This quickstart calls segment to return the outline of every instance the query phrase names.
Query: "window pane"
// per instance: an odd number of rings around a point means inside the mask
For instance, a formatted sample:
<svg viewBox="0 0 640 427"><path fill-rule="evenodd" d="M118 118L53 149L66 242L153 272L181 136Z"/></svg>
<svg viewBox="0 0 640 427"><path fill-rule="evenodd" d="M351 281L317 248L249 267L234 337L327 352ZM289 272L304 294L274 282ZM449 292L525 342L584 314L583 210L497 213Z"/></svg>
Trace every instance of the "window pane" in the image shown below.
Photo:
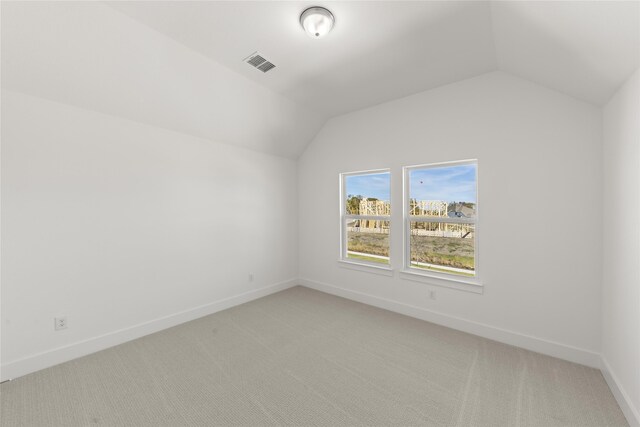
<svg viewBox="0 0 640 427"><path fill-rule="evenodd" d="M421 222L410 222L410 239L411 267L466 276L475 276L475 225L471 224L445 223Z"/></svg>
<svg viewBox="0 0 640 427"><path fill-rule="evenodd" d="M357 175L345 175L346 214L354 215L390 215L390 173L385 172L383 173Z"/></svg>
<svg viewBox="0 0 640 427"><path fill-rule="evenodd" d="M421 169L413 169L409 171L409 195L410 199L409 214L415 216L421 216L471 218L475 218L477 198L476 189L476 164L465 164L461 165L432 167Z"/></svg>
<svg viewBox="0 0 640 427"><path fill-rule="evenodd" d="M346 258L384 264L389 264L389 221L373 220L359 220L346 220L347 246Z"/></svg>

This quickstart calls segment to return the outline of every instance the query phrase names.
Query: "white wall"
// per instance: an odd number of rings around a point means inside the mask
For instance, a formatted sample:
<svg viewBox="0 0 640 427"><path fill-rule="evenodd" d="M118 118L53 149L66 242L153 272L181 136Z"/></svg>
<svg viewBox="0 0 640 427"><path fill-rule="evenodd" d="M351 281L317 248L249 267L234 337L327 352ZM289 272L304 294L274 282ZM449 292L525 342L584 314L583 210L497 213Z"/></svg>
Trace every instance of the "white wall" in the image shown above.
<svg viewBox="0 0 640 427"><path fill-rule="evenodd" d="M640 427L640 269L640 226L638 219L640 208L640 70L634 74L605 107L603 113L604 205L603 240L604 255L602 299L602 355L605 369L614 378L620 393L628 405L620 404L630 421L635 417L635 421Z"/></svg>
<svg viewBox="0 0 640 427"><path fill-rule="evenodd" d="M300 277L303 283L316 288L438 322L489 337L591 365L599 365L600 333L601 221L601 110L499 71L331 119L299 160ZM388 167L392 169L392 267L402 268L401 166L464 159L479 159L480 260L485 293L481 295L409 281L395 275L388 277L339 267L338 173ZM428 299L428 289L437 289L437 300Z"/></svg>
<svg viewBox="0 0 640 427"><path fill-rule="evenodd" d="M7 90L2 95L2 378L5 379L139 336L293 284L297 273L297 174L295 161L201 139ZM68 316L68 330L53 332L53 317ZM253 283L248 280L249 272L256 274Z"/></svg>

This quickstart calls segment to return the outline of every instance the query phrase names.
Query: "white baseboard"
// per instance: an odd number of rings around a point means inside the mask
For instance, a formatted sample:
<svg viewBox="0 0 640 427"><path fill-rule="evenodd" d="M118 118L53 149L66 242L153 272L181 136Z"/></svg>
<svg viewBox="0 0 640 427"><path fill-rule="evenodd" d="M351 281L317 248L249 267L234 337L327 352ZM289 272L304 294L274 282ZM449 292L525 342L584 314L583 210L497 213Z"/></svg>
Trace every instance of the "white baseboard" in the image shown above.
<svg viewBox="0 0 640 427"><path fill-rule="evenodd" d="M640 413L622 387L607 361L598 354L590 351L476 322L470 320L448 315L423 308L307 279L291 279L273 285L250 291L147 322L34 355L2 365L0 369L0 381L12 379L71 360L220 311L299 285L402 314L540 353L601 369L605 379L631 427L640 427Z"/></svg>
<svg viewBox="0 0 640 427"><path fill-rule="evenodd" d="M95 337L3 364L0 368L0 381L12 379L52 366L68 361L135 339L223 310L284 290L297 285L297 279L291 279L286 281L219 300L150 321Z"/></svg>
<svg viewBox="0 0 640 427"><path fill-rule="evenodd" d="M631 399L625 391L618 379L618 378L605 358L601 357L601 371L618 404L625 416L630 426L631 427L640 427L640 410L634 404Z"/></svg>
<svg viewBox="0 0 640 427"><path fill-rule="evenodd" d="M398 313L444 326L507 344L599 369L601 365L600 354L591 351L528 335L457 317L396 301L342 288L337 286L302 278L297 282L303 286Z"/></svg>

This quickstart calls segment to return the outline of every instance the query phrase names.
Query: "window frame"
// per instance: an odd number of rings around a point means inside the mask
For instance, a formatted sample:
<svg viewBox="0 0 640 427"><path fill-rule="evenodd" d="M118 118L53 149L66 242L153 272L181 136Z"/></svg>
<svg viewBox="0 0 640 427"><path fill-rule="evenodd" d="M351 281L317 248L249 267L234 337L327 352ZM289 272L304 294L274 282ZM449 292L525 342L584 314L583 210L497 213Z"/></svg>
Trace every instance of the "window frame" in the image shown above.
<svg viewBox="0 0 640 427"><path fill-rule="evenodd" d="M391 215L355 215L346 213L346 199L348 195L346 189L346 177L353 176L372 175L384 173L389 173L389 202L391 205L391 195L392 187L391 183L392 175L390 168L383 168L361 171L339 173L340 189L340 246L339 261L347 266L353 266L356 270L361 270L384 274L392 272L392 267L391 241L392 237L391 228ZM348 245L347 243L348 233L346 229L347 220L354 219L381 221L387 221L389 224L389 231L388 235L389 241L389 263L385 264L353 258L347 258L347 251Z"/></svg>
<svg viewBox="0 0 640 427"><path fill-rule="evenodd" d="M467 160L441 162L408 166L403 167L403 268L402 272L404 277L410 280L426 281L433 284L432 279L437 279L434 284L440 284L455 283L454 287L481 293L482 286L480 279L480 255L479 251L480 229L479 173L478 159L466 159ZM475 165L476 205L475 219L453 218L445 218L422 216L410 216L410 172L416 170L465 165ZM417 268L411 265L411 222L474 224L474 276L466 276ZM466 289L469 284L472 288Z"/></svg>

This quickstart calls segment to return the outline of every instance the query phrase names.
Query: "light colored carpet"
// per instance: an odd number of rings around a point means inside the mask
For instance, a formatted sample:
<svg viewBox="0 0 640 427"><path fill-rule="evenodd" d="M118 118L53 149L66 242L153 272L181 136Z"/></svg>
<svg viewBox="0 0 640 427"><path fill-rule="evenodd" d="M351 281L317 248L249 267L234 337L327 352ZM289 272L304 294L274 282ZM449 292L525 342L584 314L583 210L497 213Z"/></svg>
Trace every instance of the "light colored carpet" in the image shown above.
<svg viewBox="0 0 640 427"><path fill-rule="evenodd" d="M406 426L626 426L626 422L599 370L548 357L305 288L297 287L0 385L2 426L76 426L85 425L130 426L290 425L303 426L399 425Z"/></svg>

